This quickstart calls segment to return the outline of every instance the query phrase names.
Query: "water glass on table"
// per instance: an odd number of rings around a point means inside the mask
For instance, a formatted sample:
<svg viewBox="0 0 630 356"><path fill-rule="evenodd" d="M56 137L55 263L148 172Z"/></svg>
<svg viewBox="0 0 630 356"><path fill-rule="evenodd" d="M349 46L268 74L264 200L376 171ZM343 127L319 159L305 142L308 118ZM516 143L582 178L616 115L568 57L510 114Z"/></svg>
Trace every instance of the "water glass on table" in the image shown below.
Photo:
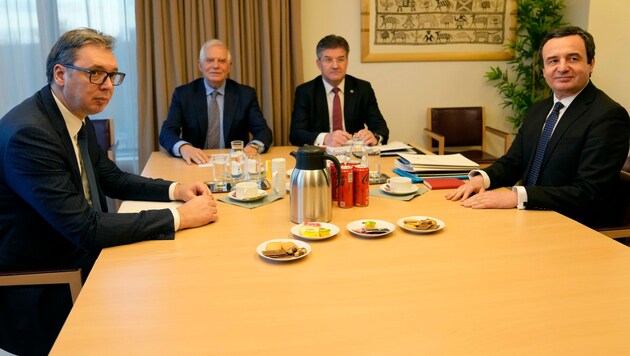
<svg viewBox="0 0 630 356"><path fill-rule="evenodd" d="M247 154L247 165L248 175L249 181L257 183L260 189L261 182L264 177L264 169L263 162L259 153L255 152Z"/></svg>
<svg viewBox="0 0 630 356"><path fill-rule="evenodd" d="M218 191L224 191L227 185L228 171L228 154L213 154L212 157L213 169L214 185Z"/></svg>
<svg viewBox="0 0 630 356"><path fill-rule="evenodd" d="M368 155L369 177L370 183L376 183L380 182L380 157L381 153L380 148L376 147L370 147L367 149Z"/></svg>

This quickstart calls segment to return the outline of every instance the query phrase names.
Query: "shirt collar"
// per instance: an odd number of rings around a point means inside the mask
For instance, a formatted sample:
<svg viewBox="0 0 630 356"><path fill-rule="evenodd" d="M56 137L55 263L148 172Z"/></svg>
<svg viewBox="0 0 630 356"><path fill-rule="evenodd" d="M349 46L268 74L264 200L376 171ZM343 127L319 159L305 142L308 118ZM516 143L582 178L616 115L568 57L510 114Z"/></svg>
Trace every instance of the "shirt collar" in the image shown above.
<svg viewBox="0 0 630 356"><path fill-rule="evenodd" d="M322 77L322 80L325 88L325 92L328 94L331 92L334 87L330 84ZM338 86L338 89L339 87L341 93L344 93L345 83L345 77L340 83Z"/></svg>
<svg viewBox="0 0 630 356"><path fill-rule="evenodd" d="M219 88L215 89L208 84L205 79L203 81L206 92L206 96L210 95L216 90L219 94L224 95L225 95L225 89L227 81L226 79L221 86Z"/></svg>
<svg viewBox="0 0 630 356"><path fill-rule="evenodd" d="M579 91L579 92L572 96L566 97L560 100L556 98L555 93L553 98L554 104L559 101L560 102L563 104L563 108L568 108L568 107L574 100L586 87L590 81L589 81L586 86Z"/></svg>
<svg viewBox="0 0 630 356"><path fill-rule="evenodd" d="M55 94L51 88L51 92L56 103L59 108L67 128L71 138L75 138L79 131L82 127L84 123L84 119L79 118L70 112L63 104Z"/></svg>

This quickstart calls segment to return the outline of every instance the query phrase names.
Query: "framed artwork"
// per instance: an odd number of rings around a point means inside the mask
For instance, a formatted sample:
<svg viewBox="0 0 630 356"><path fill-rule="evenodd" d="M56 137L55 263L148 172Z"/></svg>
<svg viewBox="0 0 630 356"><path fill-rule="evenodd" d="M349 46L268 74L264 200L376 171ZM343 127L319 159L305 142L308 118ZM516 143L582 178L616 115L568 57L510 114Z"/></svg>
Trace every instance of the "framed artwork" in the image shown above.
<svg viewBox="0 0 630 356"><path fill-rule="evenodd" d="M362 62L446 61L495 60L509 60L513 55L504 45L515 38L516 24L516 0L361 0L361 52Z"/></svg>

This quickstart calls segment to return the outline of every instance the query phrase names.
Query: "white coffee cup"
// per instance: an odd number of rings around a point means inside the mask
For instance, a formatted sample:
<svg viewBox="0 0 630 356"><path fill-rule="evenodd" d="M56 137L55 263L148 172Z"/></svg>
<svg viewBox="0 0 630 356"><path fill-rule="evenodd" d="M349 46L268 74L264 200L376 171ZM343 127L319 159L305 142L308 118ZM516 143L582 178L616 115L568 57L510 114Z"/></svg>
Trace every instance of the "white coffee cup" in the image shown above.
<svg viewBox="0 0 630 356"><path fill-rule="evenodd" d="M395 192L399 191L402 192L408 191L412 189L412 183L410 178L406 177L392 177L387 180L387 183L390 189Z"/></svg>
<svg viewBox="0 0 630 356"><path fill-rule="evenodd" d="M241 182L236 184L235 189L236 193L235 194L237 199L246 199L256 197L258 194L258 186L256 182Z"/></svg>

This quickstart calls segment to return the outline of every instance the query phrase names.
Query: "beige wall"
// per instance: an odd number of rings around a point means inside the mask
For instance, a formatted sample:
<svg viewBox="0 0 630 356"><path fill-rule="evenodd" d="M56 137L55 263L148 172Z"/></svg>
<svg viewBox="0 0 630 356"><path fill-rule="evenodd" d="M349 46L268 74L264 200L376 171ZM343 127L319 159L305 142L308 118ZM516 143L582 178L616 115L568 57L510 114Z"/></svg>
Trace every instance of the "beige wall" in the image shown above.
<svg viewBox="0 0 630 356"><path fill-rule="evenodd" d="M303 51L305 80L309 80L319 74L315 64L315 46L323 36L333 33L345 37L349 42L351 47L348 73L371 82L376 93L380 108L388 123L391 139L425 145L421 132L426 125L426 108L430 106L456 106L481 105L486 106L488 125L511 132L511 125L503 119L509 112L501 108L501 100L493 86L484 80L484 73L492 66L505 66L505 61L418 62L384 63L360 63L360 0L302 0L302 25ZM589 0L566 0L568 20L585 28L588 20ZM490 149L496 153L500 148L500 140L492 140ZM627 0L616 0L620 4ZM601 5L592 7L605 7Z"/></svg>
<svg viewBox="0 0 630 356"><path fill-rule="evenodd" d="M594 36L596 45L595 67L592 77L593 82L601 89L605 91L608 95L627 109L630 109L630 94L627 86L630 81L630 71L628 67L628 58L630 58L630 28L626 23L630 3L626 0L608 0L606 1L591 1L589 8L589 18L588 25L589 31Z"/></svg>

